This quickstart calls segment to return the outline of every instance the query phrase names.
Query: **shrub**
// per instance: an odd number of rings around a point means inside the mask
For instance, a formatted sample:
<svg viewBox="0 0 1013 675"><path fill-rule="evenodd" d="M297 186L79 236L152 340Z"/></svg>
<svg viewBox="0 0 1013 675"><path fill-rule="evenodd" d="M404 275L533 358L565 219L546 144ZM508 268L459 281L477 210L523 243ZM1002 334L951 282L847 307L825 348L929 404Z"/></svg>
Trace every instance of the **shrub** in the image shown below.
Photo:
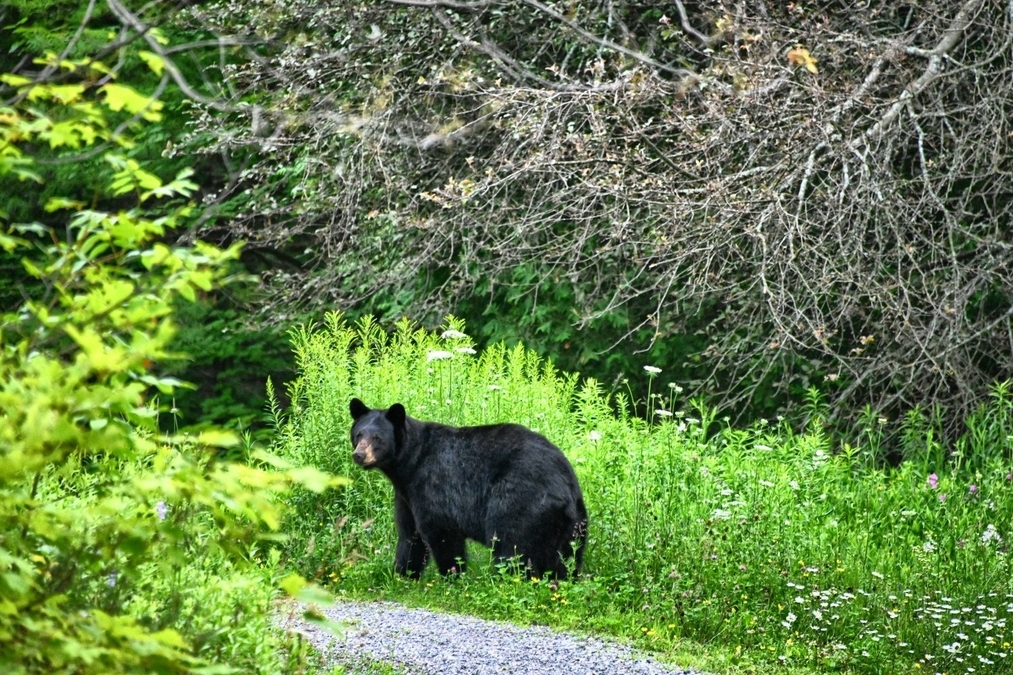
<svg viewBox="0 0 1013 675"><path fill-rule="evenodd" d="M284 659L283 640L270 635L243 635L243 626L267 632L266 618L274 586L256 587L254 571L228 567L249 552L247 543L275 535L281 517L277 495L296 483L319 490L333 483L317 471L281 466L273 470L213 460L214 448L236 444L236 436L209 428L198 437L168 437L157 435L158 395L170 396L179 382L156 374L154 368L172 352L174 302L193 299L227 280L227 263L235 259L239 245L223 250L200 242L176 247L164 241L192 208L186 201L195 188L186 170L166 184L120 150L130 144L112 130L115 111L156 120L158 103L111 79L96 98L85 84L44 84L5 74L0 80L15 89L14 105L0 110L0 173L38 181L29 151L38 143L74 150L104 141L112 211L100 211L72 198L52 198L45 208L69 213L65 230L56 232L36 224L13 224L0 231L0 248L19 258L39 291L0 318L0 654L15 673L193 673L211 662L243 666L245 671L273 672ZM108 68L96 62L52 63L70 72L111 76Z"/></svg>

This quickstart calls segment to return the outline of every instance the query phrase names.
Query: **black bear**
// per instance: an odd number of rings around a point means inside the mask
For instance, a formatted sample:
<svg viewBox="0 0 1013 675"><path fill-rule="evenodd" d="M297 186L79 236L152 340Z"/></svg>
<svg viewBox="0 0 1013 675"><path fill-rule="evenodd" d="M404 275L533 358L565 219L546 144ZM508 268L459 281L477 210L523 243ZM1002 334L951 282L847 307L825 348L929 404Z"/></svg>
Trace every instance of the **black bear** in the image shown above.
<svg viewBox="0 0 1013 675"><path fill-rule="evenodd" d="M378 469L386 475L394 487L394 504L398 538L395 559L395 572L418 579L431 553L441 574L464 570L466 537L492 547L495 558L502 561L518 556L529 575L541 576L550 571L556 580L567 577L567 562L572 556L576 572L580 571L587 534L587 514L577 476L563 453L543 436L515 423L460 428L412 419L399 402L384 410L371 409L355 397L351 400L353 460L365 469Z"/></svg>

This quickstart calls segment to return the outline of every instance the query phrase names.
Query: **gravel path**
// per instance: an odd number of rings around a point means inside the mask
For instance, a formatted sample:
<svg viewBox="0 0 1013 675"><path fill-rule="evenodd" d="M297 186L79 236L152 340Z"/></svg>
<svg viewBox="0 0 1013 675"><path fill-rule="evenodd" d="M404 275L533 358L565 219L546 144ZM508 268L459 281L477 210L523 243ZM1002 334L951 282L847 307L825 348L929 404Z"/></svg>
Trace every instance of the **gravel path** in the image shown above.
<svg viewBox="0 0 1013 675"><path fill-rule="evenodd" d="M544 627L521 627L461 615L441 614L387 602L339 603L323 611L328 618L349 625L343 640L302 619L297 611L279 619L284 628L299 632L320 651L330 665L346 665L352 673L368 673L368 662L392 663L402 672L412 675L488 675L494 674L529 675L591 674L599 675L703 675L694 671L665 666L630 648L596 638L555 632Z"/></svg>

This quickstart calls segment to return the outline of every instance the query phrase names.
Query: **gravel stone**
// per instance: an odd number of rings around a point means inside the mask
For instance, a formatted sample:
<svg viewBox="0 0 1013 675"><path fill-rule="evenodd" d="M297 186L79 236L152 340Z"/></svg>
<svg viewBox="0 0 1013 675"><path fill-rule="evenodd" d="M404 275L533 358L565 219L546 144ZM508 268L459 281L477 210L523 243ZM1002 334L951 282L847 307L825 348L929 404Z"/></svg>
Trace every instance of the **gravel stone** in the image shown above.
<svg viewBox="0 0 1013 675"><path fill-rule="evenodd" d="M461 615L445 614L410 608L391 602L342 602L321 610L328 619L347 625L343 639L316 625L305 621L297 610L279 619L283 628L300 633L318 650L329 665L345 665L354 673L368 673L368 662L387 662L408 675L488 675L508 673L514 675L704 675L700 672L659 664L640 651L598 638L558 632L539 626L523 627Z"/></svg>

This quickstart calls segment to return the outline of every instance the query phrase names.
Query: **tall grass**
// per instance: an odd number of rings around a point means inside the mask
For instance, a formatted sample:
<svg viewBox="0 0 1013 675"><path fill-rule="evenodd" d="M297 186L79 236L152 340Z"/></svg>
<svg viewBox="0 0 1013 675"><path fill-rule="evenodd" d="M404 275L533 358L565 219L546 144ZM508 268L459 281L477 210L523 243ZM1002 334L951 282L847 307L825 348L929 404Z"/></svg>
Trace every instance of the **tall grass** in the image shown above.
<svg viewBox="0 0 1013 675"><path fill-rule="evenodd" d="M853 443L836 443L824 432L822 403L814 392L805 400L807 428L801 433L784 424L718 429L706 405L678 399L679 388L656 373L647 400L651 423L633 415L631 398L606 399L597 383L558 372L526 349L495 346L477 354L458 321L435 335L402 322L389 335L368 318L352 328L333 315L322 328L299 330L293 336L301 376L291 385L292 408L286 417L277 413L280 455L355 479L351 486L323 495L297 494L289 526L288 565L350 595L378 595L503 618L608 631L666 651L686 638L720 647L732 662L785 664L857 672L995 672L1013 663L1013 586L1007 542L1012 537L1013 487L1010 459L1013 407L1008 386L996 386L992 402L968 421L969 433L951 449L942 444L933 415L914 410L905 420L902 441L908 460L897 469L885 468L881 420L869 411L865 432ZM404 582L391 575L394 535L390 488L381 474L363 472L351 462L347 405L353 395L378 408L401 401L413 417L459 425L512 421L534 428L558 444L576 466L590 512L591 526L583 579L576 583L526 582L490 565L481 548L472 550L478 561L463 578L443 581L430 569L421 583Z"/></svg>

